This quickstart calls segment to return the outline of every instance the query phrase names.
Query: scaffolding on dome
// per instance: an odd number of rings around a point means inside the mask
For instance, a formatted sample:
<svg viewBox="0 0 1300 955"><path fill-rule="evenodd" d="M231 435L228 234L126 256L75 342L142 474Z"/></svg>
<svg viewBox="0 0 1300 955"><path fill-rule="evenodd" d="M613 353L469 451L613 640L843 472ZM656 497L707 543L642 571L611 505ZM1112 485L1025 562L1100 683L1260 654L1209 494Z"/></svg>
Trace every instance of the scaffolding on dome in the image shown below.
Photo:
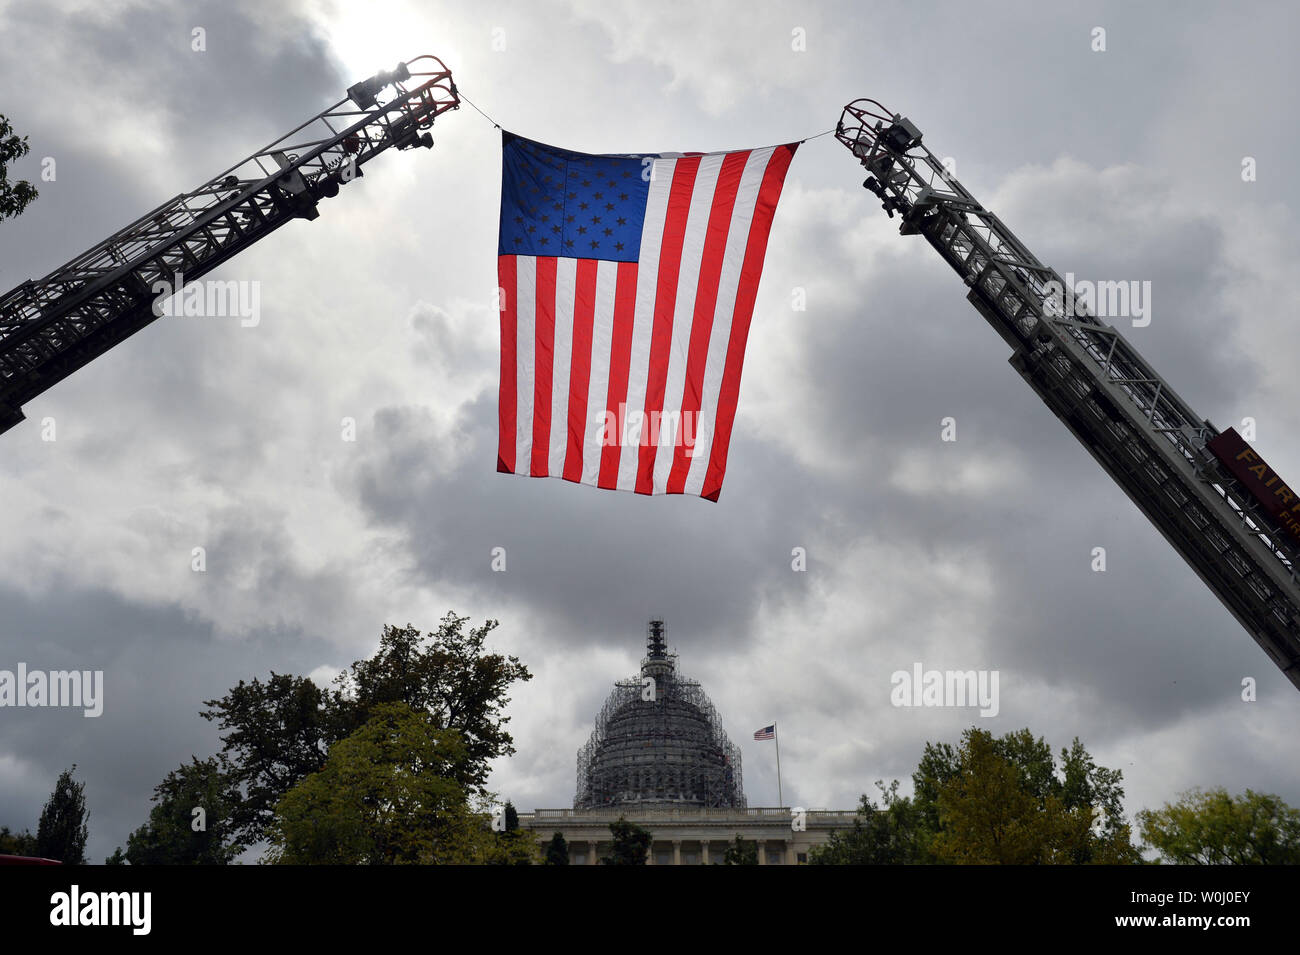
<svg viewBox="0 0 1300 955"><path fill-rule="evenodd" d="M689 806L711 808L745 808L740 751L728 738L716 709L698 682L679 675L676 655L666 650L663 621L653 620L648 624L647 655L641 662L641 677L618 681L597 717L594 732L578 753L575 809L594 809L618 806Z"/></svg>

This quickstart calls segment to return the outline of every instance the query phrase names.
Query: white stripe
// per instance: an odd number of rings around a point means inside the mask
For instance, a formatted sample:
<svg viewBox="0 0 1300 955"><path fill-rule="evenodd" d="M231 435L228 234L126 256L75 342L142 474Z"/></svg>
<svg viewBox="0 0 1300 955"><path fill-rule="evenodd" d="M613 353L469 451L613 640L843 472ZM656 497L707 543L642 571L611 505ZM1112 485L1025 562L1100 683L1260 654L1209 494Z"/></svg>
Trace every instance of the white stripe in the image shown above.
<svg viewBox="0 0 1300 955"><path fill-rule="evenodd" d="M534 410L535 372L534 361L535 339L536 258L532 256L516 256L517 277L516 298L517 325L516 340L517 363L516 376L517 388L515 473L526 475L530 474Z"/></svg>
<svg viewBox="0 0 1300 955"><path fill-rule="evenodd" d="M651 335L653 327L661 248L667 208L677 161L673 158L656 158L651 167L651 175L638 262L638 275L626 402L627 415L640 414L644 408L647 385ZM628 426L628 435L620 435L618 440L631 439L621 449L617 486L621 490L635 490L639 455L639 432Z"/></svg>
<svg viewBox="0 0 1300 955"><path fill-rule="evenodd" d="M716 422L721 383L731 336L731 325L735 307L740 277L759 191L768 165L776 147L752 150L744 170L738 190L718 284L718 297L702 386L700 412L694 424L694 446L687 478L683 489L685 494L697 496L701 493L708 468Z"/></svg>
<svg viewBox="0 0 1300 955"><path fill-rule="evenodd" d="M607 400L618 263L613 261L602 260L597 263L597 273L593 322L591 363L586 420L586 434L584 442L582 483L594 486L598 484L602 453Z"/></svg>
<svg viewBox="0 0 1300 955"><path fill-rule="evenodd" d="M695 180L685 231L679 277L672 321L671 338L662 411L667 415L660 429L653 472L652 493L664 494L673 459L683 393L688 354L705 243L720 171L727 153L716 153L702 157Z"/></svg>
<svg viewBox="0 0 1300 955"><path fill-rule="evenodd" d="M562 477L568 442L569 383L572 367L572 346L575 306L577 258L560 257L557 262L556 281L555 320L548 467L548 475Z"/></svg>

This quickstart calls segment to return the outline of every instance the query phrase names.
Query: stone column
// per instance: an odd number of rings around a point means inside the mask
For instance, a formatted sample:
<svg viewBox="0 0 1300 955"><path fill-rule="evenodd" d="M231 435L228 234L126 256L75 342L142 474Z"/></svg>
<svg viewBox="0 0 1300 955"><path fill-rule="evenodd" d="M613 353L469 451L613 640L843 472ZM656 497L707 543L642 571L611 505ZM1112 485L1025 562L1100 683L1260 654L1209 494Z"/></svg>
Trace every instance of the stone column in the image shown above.
<svg viewBox="0 0 1300 955"><path fill-rule="evenodd" d="M681 840L673 840L673 866L679 866L682 864L681 859Z"/></svg>
<svg viewBox="0 0 1300 955"><path fill-rule="evenodd" d="M707 840L702 840L700 844L701 846L701 860L702 864L707 865L711 864L710 849L709 851L710 842Z"/></svg>
<svg viewBox="0 0 1300 955"><path fill-rule="evenodd" d="M589 841L588 843L590 858L589 864L596 865L594 864L599 864L598 853L597 851L598 847L598 843L594 841Z"/></svg>
<svg viewBox="0 0 1300 955"><path fill-rule="evenodd" d="M767 840L760 839L756 841L758 857L758 865L766 865L765 841Z"/></svg>

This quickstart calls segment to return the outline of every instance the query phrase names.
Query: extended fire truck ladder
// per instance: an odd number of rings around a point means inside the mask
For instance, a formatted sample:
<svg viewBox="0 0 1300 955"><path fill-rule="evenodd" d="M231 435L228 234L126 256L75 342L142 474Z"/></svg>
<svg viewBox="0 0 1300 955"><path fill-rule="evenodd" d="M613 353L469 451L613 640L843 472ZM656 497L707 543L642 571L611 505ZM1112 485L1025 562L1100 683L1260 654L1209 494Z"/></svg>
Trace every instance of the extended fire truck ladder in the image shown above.
<svg viewBox="0 0 1300 955"><path fill-rule="evenodd" d="M387 148L433 147L429 128L440 113L460 107L451 73L437 57L422 56L349 87L346 98L194 190L166 202L39 281L27 281L0 297L0 434L23 420L22 405L161 316L161 301L177 290L176 279L195 280L294 218L316 219L319 199L336 197L341 186L363 175L362 167Z"/></svg>
<svg viewBox="0 0 1300 955"><path fill-rule="evenodd" d="M1300 587L1295 579L1300 548L1206 446L1220 432L1192 409L1117 330L1091 316L1056 272L1040 262L991 211L986 210L921 142L922 134L909 120L866 98L845 106L835 134L870 173L863 186L880 198L888 215L901 214L901 234L922 234L971 289L966 297L1012 348L1011 364L1189 564L1285 674L1300 689Z"/></svg>

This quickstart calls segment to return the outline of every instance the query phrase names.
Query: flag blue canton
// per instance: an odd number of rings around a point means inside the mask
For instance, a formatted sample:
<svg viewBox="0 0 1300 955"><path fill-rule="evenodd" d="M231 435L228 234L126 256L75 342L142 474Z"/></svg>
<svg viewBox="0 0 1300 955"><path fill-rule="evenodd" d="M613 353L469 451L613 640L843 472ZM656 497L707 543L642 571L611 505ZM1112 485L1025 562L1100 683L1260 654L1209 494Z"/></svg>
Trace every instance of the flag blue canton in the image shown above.
<svg viewBox="0 0 1300 955"><path fill-rule="evenodd" d="M556 256L626 262L638 261L649 187L649 162L654 155L589 155L556 148L507 134L504 143L502 200L498 255Z"/></svg>

